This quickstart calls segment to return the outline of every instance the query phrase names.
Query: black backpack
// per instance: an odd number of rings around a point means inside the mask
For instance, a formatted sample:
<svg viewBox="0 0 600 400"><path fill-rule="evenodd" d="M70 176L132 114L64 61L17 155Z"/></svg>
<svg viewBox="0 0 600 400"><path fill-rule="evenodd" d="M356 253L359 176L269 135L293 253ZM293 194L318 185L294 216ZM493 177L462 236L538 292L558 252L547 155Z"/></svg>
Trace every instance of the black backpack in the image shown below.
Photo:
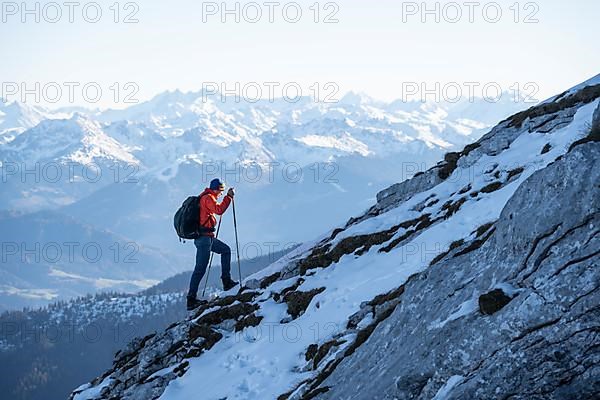
<svg viewBox="0 0 600 400"><path fill-rule="evenodd" d="M199 238L201 233L214 232L215 228L209 228L201 227L199 222L200 208L200 199L204 194L197 196L189 196L177 211L174 217L174 227L180 239L195 239Z"/></svg>

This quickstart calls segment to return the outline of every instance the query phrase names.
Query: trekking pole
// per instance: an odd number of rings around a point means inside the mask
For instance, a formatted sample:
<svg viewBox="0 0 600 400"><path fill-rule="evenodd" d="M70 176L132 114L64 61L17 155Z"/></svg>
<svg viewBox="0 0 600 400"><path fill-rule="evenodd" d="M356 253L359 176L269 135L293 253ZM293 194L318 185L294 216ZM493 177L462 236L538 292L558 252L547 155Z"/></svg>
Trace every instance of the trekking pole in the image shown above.
<svg viewBox="0 0 600 400"><path fill-rule="evenodd" d="M236 245L236 251L238 267L238 274L239 278L240 290L241 292L242 286L242 279L240 263L239 250L239 244L237 230L236 214L235 209L235 202L233 198L232 197L233 214L234 226Z"/></svg>
<svg viewBox="0 0 600 400"><path fill-rule="evenodd" d="M202 294L202 297L204 297L206 288L207 286L211 266L213 257L212 248L212 242L211 240L211 245L209 251L210 256L209 261L209 262L206 274L206 278ZM217 240L221 224L222 216L221 214L219 217L219 221L216 233L215 240L216 238Z"/></svg>

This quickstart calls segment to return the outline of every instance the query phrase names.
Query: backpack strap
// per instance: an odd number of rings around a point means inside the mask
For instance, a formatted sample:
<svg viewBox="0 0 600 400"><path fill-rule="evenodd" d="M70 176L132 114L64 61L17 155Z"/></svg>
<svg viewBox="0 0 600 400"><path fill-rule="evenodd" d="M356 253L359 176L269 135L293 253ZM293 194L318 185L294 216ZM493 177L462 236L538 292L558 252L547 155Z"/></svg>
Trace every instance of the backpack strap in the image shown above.
<svg viewBox="0 0 600 400"><path fill-rule="evenodd" d="M200 217L198 221L199 223L199 232L214 232L215 230L215 228L208 228L201 224ZM198 204L200 211L201 209L201 201L202 197L209 194L210 193L204 192L198 196L199 201L198 199L199 204ZM206 221L204 222L208 222L210 219L210 214L209 214Z"/></svg>

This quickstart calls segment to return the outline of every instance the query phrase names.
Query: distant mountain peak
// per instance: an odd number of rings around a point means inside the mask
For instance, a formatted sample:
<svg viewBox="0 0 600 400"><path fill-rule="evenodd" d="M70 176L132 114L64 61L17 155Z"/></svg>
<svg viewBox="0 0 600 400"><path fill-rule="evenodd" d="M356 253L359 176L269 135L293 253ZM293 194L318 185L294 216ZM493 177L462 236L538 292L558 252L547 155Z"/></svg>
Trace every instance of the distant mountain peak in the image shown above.
<svg viewBox="0 0 600 400"><path fill-rule="evenodd" d="M349 91L339 100L338 104L353 105L357 106L360 105L365 105L373 103L375 100L363 92Z"/></svg>

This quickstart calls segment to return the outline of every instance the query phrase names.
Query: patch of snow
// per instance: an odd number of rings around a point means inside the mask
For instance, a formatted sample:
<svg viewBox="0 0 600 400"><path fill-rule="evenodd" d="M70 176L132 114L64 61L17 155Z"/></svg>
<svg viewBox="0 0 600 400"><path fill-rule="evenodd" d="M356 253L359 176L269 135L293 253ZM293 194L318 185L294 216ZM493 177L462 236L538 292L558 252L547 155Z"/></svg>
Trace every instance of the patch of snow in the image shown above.
<svg viewBox="0 0 600 400"><path fill-rule="evenodd" d="M112 382L113 378L108 378L104 380L99 385L91 387L84 385L77 389L83 388L83 391L74 396L73 400L88 400L93 399L100 395L101 392L104 387L109 386Z"/></svg>
<svg viewBox="0 0 600 400"><path fill-rule="evenodd" d="M465 377L458 375L452 375L448 380L438 391L432 400L445 400L448 396L453 388L464 381Z"/></svg>

